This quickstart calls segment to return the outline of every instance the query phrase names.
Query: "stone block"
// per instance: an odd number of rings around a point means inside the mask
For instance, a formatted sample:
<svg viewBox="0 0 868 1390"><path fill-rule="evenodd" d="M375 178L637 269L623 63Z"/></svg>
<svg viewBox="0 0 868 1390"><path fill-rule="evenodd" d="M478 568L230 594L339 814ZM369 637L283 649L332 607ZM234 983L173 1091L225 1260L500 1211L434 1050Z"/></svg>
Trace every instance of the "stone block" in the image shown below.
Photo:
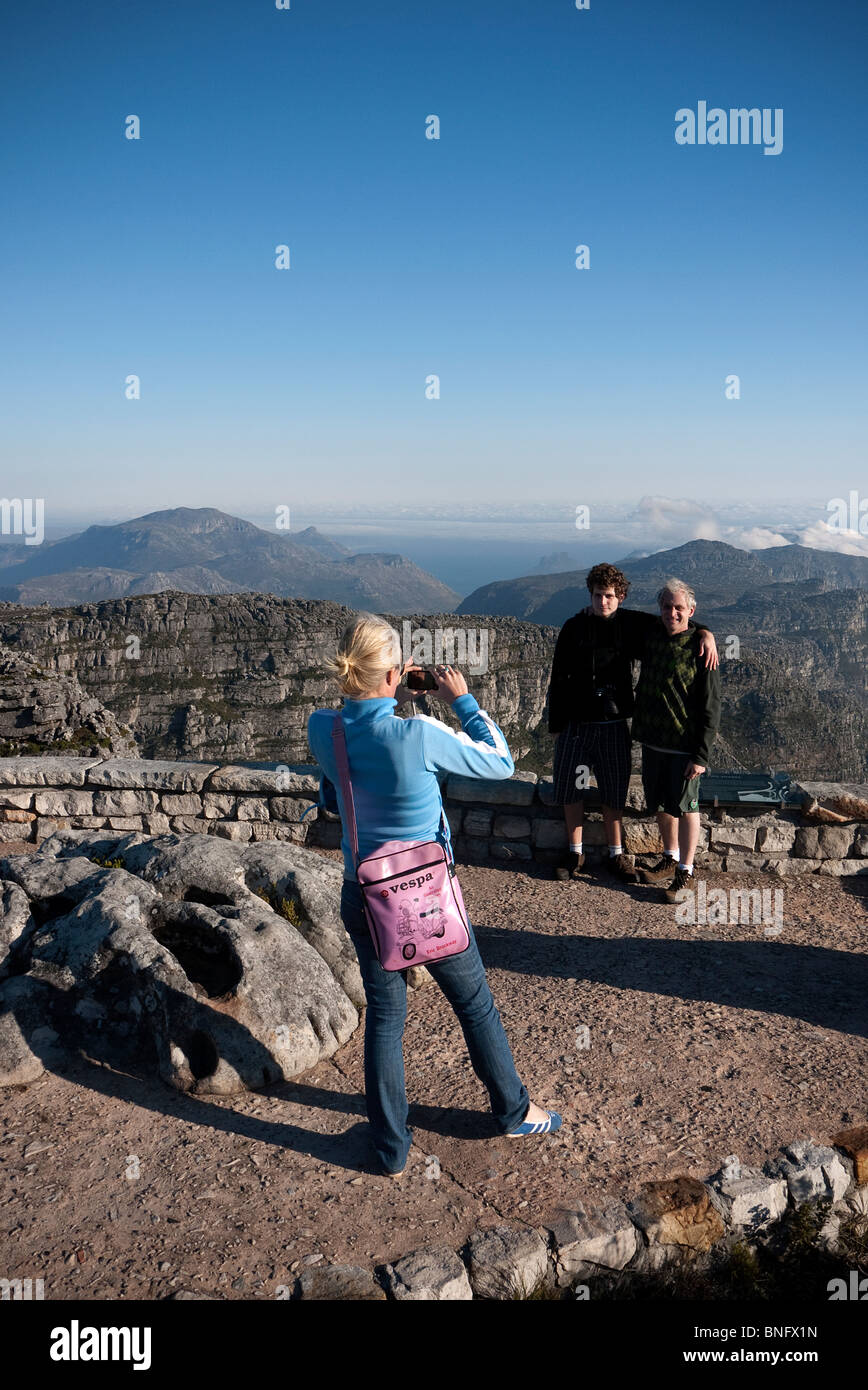
<svg viewBox="0 0 868 1390"><path fill-rule="evenodd" d="M153 813L144 815L142 818L146 832L151 835L160 835L169 833L170 829L170 818L162 812L155 812ZM83 820L79 819L78 824L84 824Z"/></svg>
<svg viewBox="0 0 868 1390"><path fill-rule="evenodd" d="M450 830L451 837L454 837L460 833L462 825L462 821L464 813L463 809L457 808L444 808L446 817Z"/></svg>
<svg viewBox="0 0 868 1390"><path fill-rule="evenodd" d="M590 819L586 818L583 827L583 848L599 846L603 847L607 846L608 840L606 829L601 819Z"/></svg>
<svg viewBox="0 0 868 1390"><path fill-rule="evenodd" d="M868 1184L868 1125L863 1125L852 1128L840 1130L831 1137L832 1144L843 1150L853 1164L855 1181L860 1186Z"/></svg>
<svg viewBox="0 0 868 1390"><path fill-rule="evenodd" d="M216 836L239 842L245 842L250 840L252 836L252 828L249 822L227 821L212 821L213 832Z"/></svg>
<svg viewBox="0 0 868 1390"><path fill-rule="evenodd" d="M144 828L142 816L108 816L108 824L111 829L123 831L140 831Z"/></svg>
<svg viewBox="0 0 868 1390"><path fill-rule="evenodd" d="M529 837L531 832L531 825L529 817L500 814L494 818L493 833L497 838L516 839L524 839Z"/></svg>
<svg viewBox="0 0 868 1390"><path fill-rule="evenodd" d="M218 764L152 759L118 758L98 761L87 768L87 785L120 789L149 789L159 791L200 792L209 775L217 770Z"/></svg>
<svg viewBox="0 0 868 1390"><path fill-rule="evenodd" d="M249 767L238 765L226 765L214 770L208 781L208 790L246 793L285 794L291 796L305 796L313 800L317 800L321 770L314 764L299 764L267 763L257 767Z"/></svg>
<svg viewBox="0 0 868 1390"><path fill-rule="evenodd" d="M821 825L817 827L800 827L796 831L793 853L799 858L828 859L841 859L847 856L854 839L853 827L834 825Z"/></svg>
<svg viewBox="0 0 868 1390"><path fill-rule="evenodd" d="M270 818L268 799L264 798L239 796L237 804L236 813L238 819L242 821L259 822L268 822Z"/></svg>
<svg viewBox="0 0 868 1390"><path fill-rule="evenodd" d="M94 794L89 790L50 790L40 791L35 794L34 803L35 811L42 816L62 817L94 814ZM96 814L104 814L97 809Z"/></svg>
<svg viewBox="0 0 868 1390"><path fill-rule="evenodd" d="M387 1265L385 1271L390 1293L397 1301L467 1301L473 1298L472 1288L464 1265L456 1253L445 1247L435 1246L419 1250L405 1256L392 1265Z"/></svg>
<svg viewBox="0 0 868 1390"><path fill-rule="evenodd" d="M817 872L823 860L815 859L803 859L792 857L784 857L769 860L770 869L773 874L782 878Z"/></svg>
<svg viewBox="0 0 868 1390"><path fill-rule="evenodd" d="M101 764L103 760L96 758L59 755L0 758L0 787L8 788L65 787L84 787L87 774Z"/></svg>
<svg viewBox="0 0 868 1390"><path fill-rule="evenodd" d="M109 791L98 791L93 794L92 814L107 816L129 817L157 811L159 807L159 796L155 791L145 790L120 789ZM197 807L201 804L196 800Z"/></svg>
<svg viewBox="0 0 868 1390"><path fill-rule="evenodd" d="M0 823L0 843L19 841L29 841L33 838L36 822L20 823Z"/></svg>
<svg viewBox="0 0 868 1390"><path fill-rule="evenodd" d="M490 844L490 854L492 858L504 861L528 861L533 858L530 845L522 841L504 841L492 840Z"/></svg>
<svg viewBox="0 0 868 1390"><path fill-rule="evenodd" d="M578 1277L592 1275L601 1269L618 1270L625 1268L640 1249L641 1238L625 1205L619 1201L612 1201L599 1208L581 1203L559 1210L546 1226L554 1239L556 1276L559 1287L567 1287Z"/></svg>
<svg viewBox="0 0 868 1390"><path fill-rule="evenodd" d="M208 834L211 826L217 823L202 818L190 816L172 816L170 820L171 830L176 833L186 834L191 833L199 833Z"/></svg>
<svg viewBox="0 0 868 1390"><path fill-rule="evenodd" d="M0 807L24 810L32 809L36 789L23 789L19 791L13 790L6 790L0 793Z"/></svg>
<svg viewBox="0 0 868 1390"><path fill-rule="evenodd" d="M496 805L530 806L533 801L538 774L526 772L519 772L507 779L490 779L474 778L452 774L448 777L446 794L449 800L464 802L481 802Z"/></svg>
<svg viewBox="0 0 868 1390"><path fill-rule="evenodd" d="M788 1205L788 1189L785 1179L761 1175L755 1176L745 1175L734 1178L725 1179L717 1185L717 1190L725 1202L729 1220L733 1226L752 1232L765 1228L783 1215Z"/></svg>
<svg viewBox="0 0 868 1390"><path fill-rule="evenodd" d="M790 852L793 848L796 836L796 828L793 824L785 822L778 822L771 825L759 827L757 833L757 849L768 854L786 852Z"/></svg>
<svg viewBox="0 0 868 1390"><path fill-rule="evenodd" d="M644 791L643 790L641 776L632 775L629 780L626 804L627 809L635 811L641 811L645 809Z"/></svg>
<svg viewBox="0 0 868 1390"><path fill-rule="evenodd" d="M201 816L203 811L203 804L201 795L190 793L182 794L172 793L163 793L160 799L160 806L163 812L168 815L182 815Z"/></svg>
<svg viewBox="0 0 868 1390"><path fill-rule="evenodd" d="M710 843L712 847L726 849L741 849L753 851L756 845L757 829L752 823L742 824L728 822L720 825L715 823L710 827Z"/></svg>
<svg viewBox="0 0 868 1390"><path fill-rule="evenodd" d="M312 1268L304 1271L296 1282L294 1296L299 1300L340 1301L386 1301L386 1293L376 1281L371 1271L358 1267L330 1265Z"/></svg>
<svg viewBox="0 0 868 1390"><path fill-rule="evenodd" d="M491 811L469 809L464 813L463 826L463 833L470 837L488 837L491 833L493 815Z"/></svg>
<svg viewBox="0 0 868 1390"><path fill-rule="evenodd" d="M11 824L20 826L29 824L37 819L37 813L33 811L18 810L12 809L0 810L0 823L5 824Z"/></svg>
<svg viewBox="0 0 868 1390"><path fill-rule="evenodd" d="M639 1197L626 1205L635 1222L643 1229L650 1244L686 1246L699 1251L708 1251L725 1233L724 1223L711 1201L704 1184L689 1176L681 1175L674 1178L642 1184Z"/></svg>
<svg viewBox="0 0 868 1390"><path fill-rule="evenodd" d="M623 821L623 846L625 853L636 855L658 855L662 853L663 846L656 820L648 819L636 819L625 817Z"/></svg>
<svg viewBox="0 0 868 1390"><path fill-rule="evenodd" d="M829 1147L818 1145L811 1139L796 1141L783 1147L782 1156L767 1161L763 1166L763 1172L770 1176L784 1178L793 1201L796 1206L810 1200L829 1197L836 1201L846 1193L852 1180L852 1164L849 1159Z"/></svg>
<svg viewBox="0 0 868 1390"><path fill-rule="evenodd" d="M310 810L311 802L303 799L286 796L273 796L265 803L270 813L267 817L251 816L240 816L240 810L236 812L239 819L269 819L289 823L300 823L305 812L309 812L305 825L312 819L315 813ZM259 804L259 800L250 798L247 801L255 800ZM239 798L239 807L242 802Z"/></svg>
<svg viewBox="0 0 868 1390"><path fill-rule="evenodd" d="M38 842L49 837L56 832L59 828L68 829L70 824L68 819L49 818L45 817L39 817L36 822L35 837Z"/></svg>
<svg viewBox="0 0 868 1390"><path fill-rule="evenodd" d="M467 1254L469 1277L474 1297L501 1300L527 1298L545 1278L548 1268L548 1256L545 1244L536 1232L527 1228L513 1228L506 1226L498 1226L474 1233L469 1240Z"/></svg>
<svg viewBox="0 0 868 1390"><path fill-rule="evenodd" d="M768 857L760 854L745 854L733 853L728 851L724 861L724 870L728 873L749 873L767 871L775 862Z"/></svg>
<svg viewBox="0 0 868 1390"><path fill-rule="evenodd" d="M234 795L227 793L204 792L201 797L201 813L207 819L225 819L230 817L234 814L237 799ZM194 809L191 814L198 814ZM162 800L165 804L165 796Z"/></svg>
<svg viewBox="0 0 868 1390"><path fill-rule="evenodd" d="M818 871L822 875L838 877L846 877L863 874L868 874L868 862L858 859L845 859L843 860L826 860L820 861Z"/></svg>

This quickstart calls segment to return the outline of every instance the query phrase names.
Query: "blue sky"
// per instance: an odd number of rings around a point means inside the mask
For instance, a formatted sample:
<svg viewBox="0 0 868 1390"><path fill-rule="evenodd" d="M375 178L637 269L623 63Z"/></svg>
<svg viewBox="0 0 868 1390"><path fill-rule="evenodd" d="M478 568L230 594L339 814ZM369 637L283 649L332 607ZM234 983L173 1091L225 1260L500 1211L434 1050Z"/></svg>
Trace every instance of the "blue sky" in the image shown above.
<svg viewBox="0 0 868 1390"><path fill-rule="evenodd" d="M283 502L310 521L319 504L439 500L580 503L596 500L632 508L643 494L725 501L821 499L865 487L866 199L862 134L867 15L856 3L590 3L437 3L293 0L289 12L260 1L70 5L9 6L0 33L5 331L0 366L4 495L45 497L46 517L120 518L170 506L216 506L240 515L264 515ZM760 146L680 147L674 139L676 109L711 105L784 108L783 153L767 157ZM142 400L124 399L126 374L141 376ZM573 247L591 246L591 270L575 270ZM291 270L274 269L274 247L289 243ZM726 374L741 376L741 400L724 399ZM123 138L127 114L141 117L142 140ZM424 399L427 374L440 374L441 400ZM440 116L441 140L425 140L425 116Z"/></svg>

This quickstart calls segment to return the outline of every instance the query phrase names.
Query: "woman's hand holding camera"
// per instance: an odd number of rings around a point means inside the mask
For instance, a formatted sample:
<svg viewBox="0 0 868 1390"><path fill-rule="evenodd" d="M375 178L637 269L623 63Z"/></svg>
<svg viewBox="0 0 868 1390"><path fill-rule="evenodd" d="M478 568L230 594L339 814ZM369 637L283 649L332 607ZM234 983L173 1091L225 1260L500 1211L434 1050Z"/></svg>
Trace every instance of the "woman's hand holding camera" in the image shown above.
<svg viewBox="0 0 868 1390"><path fill-rule="evenodd" d="M428 670L409 660L404 666L401 673L402 678L395 692L395 697L399 705L428 693L438 696L450 705L462 694L468 693L467 683L462 673L448 664L439 664ZM406 682L410 673L426 679L424 686L420 678L412 687Z"/></svg>
<svg viewBox="0 0 868 1390"><path fill-rule="evenodd" d="M423 670L410 659L404 665L401 672L401 680L395 690L395 696L398 706L415 699L424 694L424 690L411 688L405 683L408 672Z"/></svg>
<svg viewBox="0 0 868 1390"><path fill-rule="evenodd" d="M460 671L450 665L439 664L433 668L435 678L437 682L437 689L434 693L450 705L460 696L468 692L467 681Z"/></svg>

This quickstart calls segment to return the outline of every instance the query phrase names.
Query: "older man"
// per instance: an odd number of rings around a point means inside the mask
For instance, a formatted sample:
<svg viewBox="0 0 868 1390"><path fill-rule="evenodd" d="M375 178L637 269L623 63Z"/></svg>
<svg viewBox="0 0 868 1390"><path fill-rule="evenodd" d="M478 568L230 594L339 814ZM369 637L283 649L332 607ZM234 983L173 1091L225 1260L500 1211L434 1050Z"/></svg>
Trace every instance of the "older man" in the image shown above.
<svg viewBox="0 0 868 1390"><path fill-rule="evenodd" d="M697 605L692 588L673 577L659 591L660 621L646 634L632 732L642 747L642 777L647 808L656 812L664 850L663 858L651 869L639 871L644 882L661 884L670 879L663 895L668 902L678 902L677 892L690 885L700 828L699 787L719 725L721 702L719 670L707 668L700 659L698 631L688 625Z"/></svg>

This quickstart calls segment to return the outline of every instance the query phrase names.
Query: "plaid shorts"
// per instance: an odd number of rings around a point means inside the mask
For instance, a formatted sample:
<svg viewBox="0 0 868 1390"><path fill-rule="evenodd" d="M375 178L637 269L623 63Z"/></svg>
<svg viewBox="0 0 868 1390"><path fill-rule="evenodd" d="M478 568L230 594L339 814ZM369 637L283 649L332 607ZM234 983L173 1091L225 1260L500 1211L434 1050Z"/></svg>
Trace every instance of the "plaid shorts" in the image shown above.
<svg viewBox="0 0 868 1390"><path fill-rule="evenodd" d="M571 804L585 800L585 788L576 787L578 768L585 768L594 773L602 804L619 810L625 806L629 784L631 756L631 739L625 720L615 720L603 723L571 723L556 738L553 774L553 803L557 805Z"/></svg>

